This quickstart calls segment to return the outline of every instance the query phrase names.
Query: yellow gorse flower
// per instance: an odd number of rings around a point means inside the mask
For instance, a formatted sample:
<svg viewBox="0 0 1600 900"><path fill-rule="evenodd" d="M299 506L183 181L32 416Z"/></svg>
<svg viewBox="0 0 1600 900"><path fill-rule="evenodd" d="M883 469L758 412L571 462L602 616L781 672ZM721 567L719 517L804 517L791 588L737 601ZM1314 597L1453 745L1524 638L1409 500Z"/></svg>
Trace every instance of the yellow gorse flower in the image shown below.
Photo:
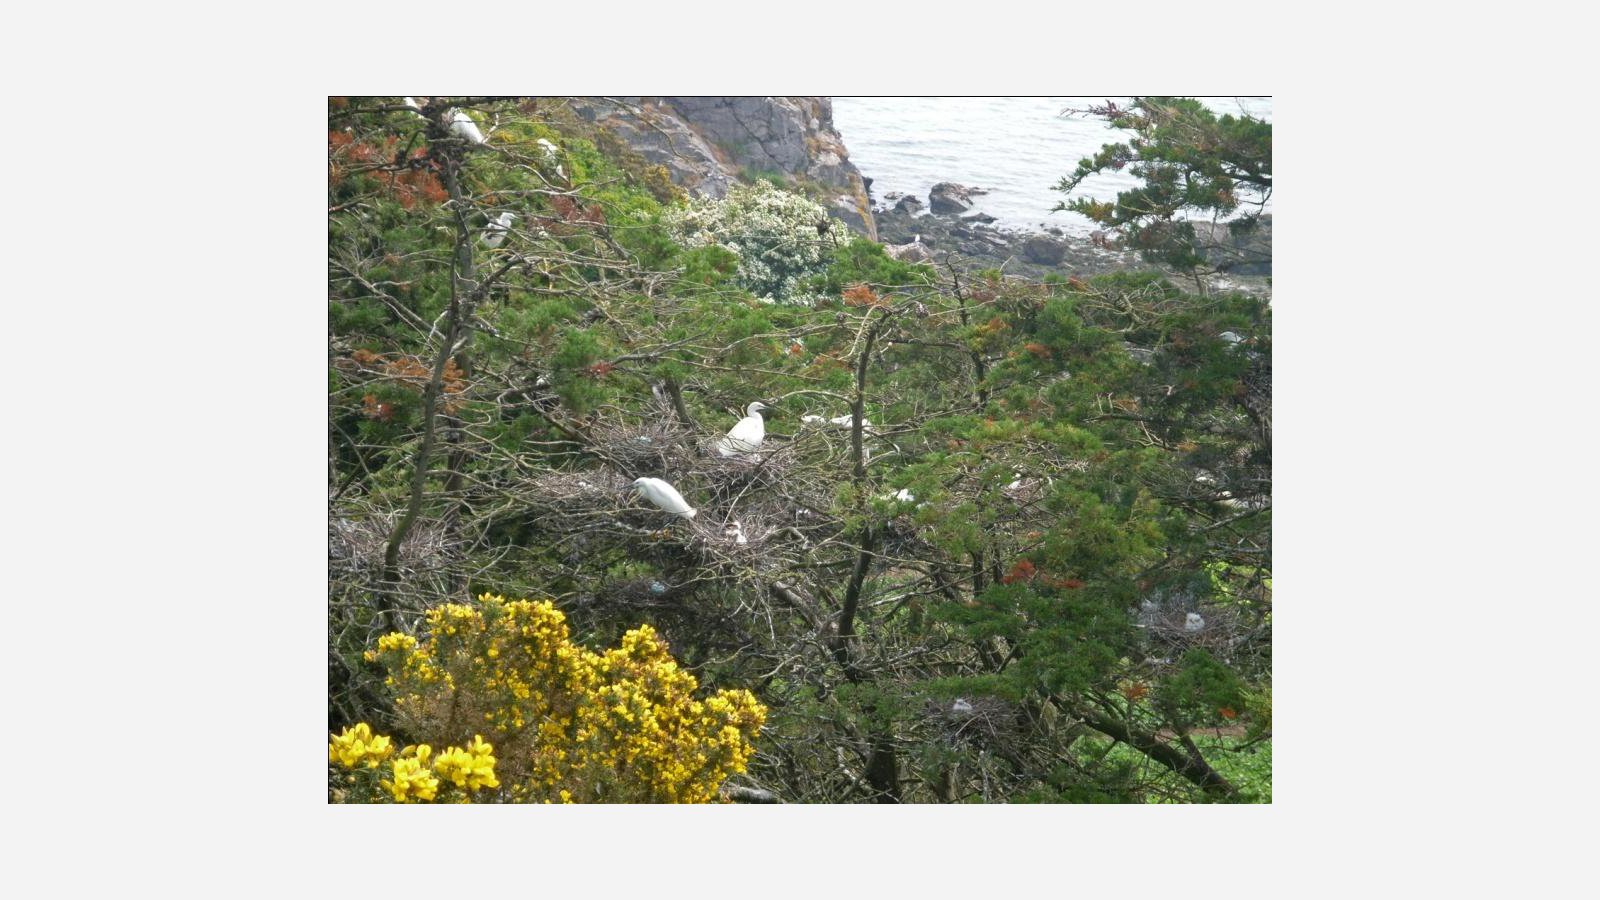
<svg viewBox="0 0 1600 900"><path fill-rule="evenodd" d="M332 737L329 746L329 760L348 768L353 768L363 764L373 769L393 753L393 746L388 736L374 736L366 723L359 723Z"/></svg>
<svg viewBox="0 0 1600 900"><path fill-rule="evenodd" d="M382 786L389 791L396 803L407 803L419 800L432 801L435 797L440 781L416 758L401 758L394 761L392 767L392 780L381 781Z"/></svg>
<svg viewBox="0 0 1600 900"><path fill-rule="evenodd" d="M576 797L612 802L710 802L727 776L746 770L767 711L747 690L725 690L696 700L697 678L680 668L656 631L646 624L625 633L619 645L600 654L573 642L563 614L549 601L510 600L485 593L473 604L445 603L424 615L424 632L417 636L391 634L380 639L374 656L388 669L397 710L407 731L447 746L433 761L427 744L405 748L398 763L414 759L404 784L428 770L464 797L510 780L511 790L494 797L515 802L571 802ZM390 792L420 800L421 793L404 786L397 775ZM468 729L481 730L470 743L459 747Z"/></svg>

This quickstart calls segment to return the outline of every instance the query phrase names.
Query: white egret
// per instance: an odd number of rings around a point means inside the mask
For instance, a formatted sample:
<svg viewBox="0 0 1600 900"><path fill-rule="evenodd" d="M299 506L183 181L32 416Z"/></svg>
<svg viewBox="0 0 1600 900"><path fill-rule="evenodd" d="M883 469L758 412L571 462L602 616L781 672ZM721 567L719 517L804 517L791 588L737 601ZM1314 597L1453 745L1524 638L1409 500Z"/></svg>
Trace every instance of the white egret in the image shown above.
<svg viewBox="0 0 1600 900"><path fill-rule="evenodd" d="M1241 343L1244 339L1235 332L1229 331L1225 331L1219 335L1219 339L1234 345Z"/></svg>
<svg viewBox="0 0 1600 900"><path fill-rule="evenodd" d="M515 219L514 214L508 211L503 212L486 226L483 240L487 247L494 248L498 247L504 240L511 224Z"/></svg>
<svg viewBox="0 0 1600 900"><path fill-rule="evenodd" d="M908 489L902 488L894 495L894 499L901 502L915 503L916 499L914 495Z"/></svg>
<svg viewBox="0 0 1600 900"><path fill-rule="evenodd" d="M547 163L552 163L556 162L559 154L559 150L555 144L547 139L543 138L538 138L535 143L541 148L544 157Z"/></svg>
<svg viewBox="0 0 1600 900"><path fill-rule="evenodd" d="M485 138L475 123L465 111L457 109L452 111L449 126L451 133L474 144L484 144Z"/></svg>
<svg viewBox="0 0 1600 900"><path fill-rule="evenodd" d="M736 519L724 526L723 532L724 537L739 545L743 545L748 543L746 535L743 533L741 523Z"/></svg>
<svg viewBox="0 0 1600 900"><path fill-rule="evenodd" d="M726 457L758 450L764 441L765 430L760 411L770 408L759 402L752 402L747 408L746 415L719 441L717 449L720 455Z"/></svg>
<svg viewBox="0 0 1600 900"><path fill-rule="evenodd" d="M1192 612L1187 614L1184 626L1184 631L1191 633L1198 632L1204 629L1206 625L1205 621L1201 615L1197 613Z"/></svg>
<svg viewBox="0 0 1600 900"><path fill-rule="evenodd" d="M642 477L634 480L633 485L643 496L665 512L691 520L697 515L697 510L689 505L678 491L669 483L661 479L649 477Z"/></svg>
<svg viewBox="0 0 1600 900"><path fill-rule="evenodd" d="M968 715L972 714L973 710L971 703L964 698L957 698L952 705L950 712L955 715Z"/></svg>

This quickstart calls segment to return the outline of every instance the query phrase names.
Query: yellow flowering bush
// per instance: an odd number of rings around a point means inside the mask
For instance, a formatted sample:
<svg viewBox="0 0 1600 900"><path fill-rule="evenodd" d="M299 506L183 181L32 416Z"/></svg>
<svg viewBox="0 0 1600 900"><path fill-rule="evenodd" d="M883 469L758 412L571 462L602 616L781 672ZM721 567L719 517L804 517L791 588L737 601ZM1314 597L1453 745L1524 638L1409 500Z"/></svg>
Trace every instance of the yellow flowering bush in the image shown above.
<svg viewBox="0 0 1600 900"><path fill-rule="evenodd" d="M426 744L406 747L391 763L386 773L374 774L384 760L389 760L394 751L389 736L373 736L369 724L360 723L331 738L329 750L330 761L345 770L334 772L332 798L338 802L377 802L387 799L397 803L430 802L438 798L441 782L456 787L451 798L470 803L473 794L485 788L498 787L492 746L477 735L467 747L449 747L435 759L431 746Z"/></svg>
<svg viewBox="0 0 1600 900"><path fill-rule="evenodd" d="M746 770L767 711L747 690L726 690L696 700L697 679L679 667L654 629L645 624L626 633L618 647L597 654L573 642L563 615L548 601L509 600L485 593L475 604L448 604L428 611L421 639L398 633L384 636L369 657L387 667L402 731L439 746L459 741L430 762L401 753L383 787L394 800L431 799L428 774L452 793L475 801L546 802L709 802L727 777ZM490 751L500 747L498 771ZM332 744L329 759L343 761Z"/></svg>

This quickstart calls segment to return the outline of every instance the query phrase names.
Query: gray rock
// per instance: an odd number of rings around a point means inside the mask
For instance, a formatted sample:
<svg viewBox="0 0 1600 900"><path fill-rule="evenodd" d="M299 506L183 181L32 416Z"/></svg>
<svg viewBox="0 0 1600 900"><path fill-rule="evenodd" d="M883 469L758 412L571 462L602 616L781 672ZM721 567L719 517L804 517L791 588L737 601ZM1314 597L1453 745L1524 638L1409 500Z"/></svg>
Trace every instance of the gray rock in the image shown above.
<svg viewBox="0 0 1600 900"><path fill-rule="evenodd" d="M968 190L959 184L948 182L933 185L929 197L929 210L936 214L958 214L971 209L973 205Z"/></svg>
<svg viewBox="0 0 1600 900"><path fill-rule="evenodd" d="M924 205L920 199L911 195L905 195L900 198L894 207L894 211L910 214L915 214L923 209Z"/></svg>
<svg viewBox="0 0 1600 900"><path fill-rule="evenodd" d="M848 158L848 153L832 121L831 97L625 97L617 98L572 98L571 107L580 117L607 127L648 161L665 166L672 181L697 196L721 198L744 170L779 171L795 179L824 187L835 199L824 203L832 215L874 240L878 237L864 178Z"/></svg>
<svg viewBox="0 0 1600 900"><path fill-rule="evenodd" d="M1066 246L1064 242L1041 236L1029 238L1022 246L1022 254L1025 259L1036 264L1050 266L1058 265L1064 258L1066 253Z"/></svg>
<svg viewBox="0 0 1600 900"><path fill-rule="evenodd" d="M933 256L927 247L920 243L915 241L911 243L900 245L888 245L884 247L885 253L893 258L909 263L928 262L933 260Z"/></svg>
<svg viewBox="0 0 1600 900"><path fill-rule="evenodd" d="M983 224L987 224L996 221L996 217L981 212L972 215L962 217L961 221Z"/></svg>

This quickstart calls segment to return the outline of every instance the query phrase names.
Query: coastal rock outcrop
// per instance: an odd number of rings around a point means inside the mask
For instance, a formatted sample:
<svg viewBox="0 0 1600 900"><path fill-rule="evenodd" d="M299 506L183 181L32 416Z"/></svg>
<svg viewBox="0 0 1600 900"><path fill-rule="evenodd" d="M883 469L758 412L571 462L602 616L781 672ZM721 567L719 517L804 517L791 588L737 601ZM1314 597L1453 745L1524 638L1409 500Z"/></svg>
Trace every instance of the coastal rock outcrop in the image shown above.
<svg viewBox="0 0 1600 900"><path fill-rule="evenodd" d="M933 186L929 195L929 210L936 214L959 214L971 209L973 205L968 189L961 185L950 182L943 182Z"/></svg>
<svg viewBox="0 0 1600 900"><path fill-rule="evenodd" d="M923 209L924 205L920 199L912 195L905 195L900 198L894 207L894 211L910 214L915 214Z"/></svg>
<svg viewBox="0 0 1600 900"><path fill-rule="evenodd" d="M832 121L831 97L618 97L574 99L571 107L581 118L607 127L645 159L665 167L672 181L696 196L720 198L740 179L776 176L792 189L809 195L852 228L876 241L877 233L864 178L848 158L848 153Z"/></svg>
<svg viewBox="0 0 1600 900"><path fill-rule="evenodd" d="M1048 266L1054 266L1060 264L1066 255L1066 246L1064 242L1041 236L1028 238L1022 245L1022 254L1025 259L1036 264Z"/></svg>

